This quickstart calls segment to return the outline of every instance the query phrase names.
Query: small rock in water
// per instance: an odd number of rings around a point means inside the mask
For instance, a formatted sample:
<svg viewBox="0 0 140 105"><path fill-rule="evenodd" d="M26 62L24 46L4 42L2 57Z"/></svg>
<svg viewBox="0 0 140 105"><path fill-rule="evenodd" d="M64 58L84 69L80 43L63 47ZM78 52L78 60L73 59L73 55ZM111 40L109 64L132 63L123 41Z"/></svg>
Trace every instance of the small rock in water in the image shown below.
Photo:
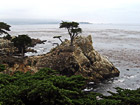
<svg viewBox="0 0 140 105"><path fill-rule="evenodd" d="M125 69L128 71L129 71L129 69Z"/></svg>
<svg viewBox="0 0 140 105"><path fill-rule="evenodd" d="M53 43L50 41L48 41L48 43Z"/></svg>

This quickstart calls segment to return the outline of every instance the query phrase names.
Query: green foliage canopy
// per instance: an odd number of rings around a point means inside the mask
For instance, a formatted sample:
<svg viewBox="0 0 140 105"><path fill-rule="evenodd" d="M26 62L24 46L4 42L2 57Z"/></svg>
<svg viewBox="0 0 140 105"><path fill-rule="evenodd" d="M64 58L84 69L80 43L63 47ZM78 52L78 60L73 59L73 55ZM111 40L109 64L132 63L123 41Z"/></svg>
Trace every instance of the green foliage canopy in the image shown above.
<svg viewBox="0 0 140 105"><path fill-rule="evenodd" d="M12 76L4 74L0 74L0 104L3 105L139 105L140 103L140 88L136 90L130 90L126 89L116 88L117 92L118 93L115 93L109 92L113 95L109 96L104 96L100 94L91 92L87 92L81 91L86 87L84 87L86 83L85 81L86 79L79 75L75 76L75 75L68 77L60 75L59 71L48 69L50 68L45 68L43 69L42 69L38 72L34 74L29 73L31 72L23 73L18 71L13 74ZM101 100L97 100L96 97L98 96L102 98Z"/></svg>
<svg viewBox="0 0 140 105"><path fill-rule="evenodd" d="M7 35L2 38L4 39L11 40L12 39L11 35L7 34Z"/></svg>
<svg viewBox="0 0 140 105"><path fill-rule="evenodd" d="M10 28L11 26L3 22L0 22L0 35L3 34L9 34L5 31L10 31Z"/></svg>
<svg viewBox="0 0 140 105"><path fill-rule="evenodd" d="M1 72L5 70L5 65L0 64L0 72Z"/></svg>
<svg viewBox="0 0 140 105"><path fill-rule="evenodd" d="M109 104L107 103L112 101L115 102L114 105L140 105L140 88L136 90L123 89L119 87L117 87L115 88L117 93L114 93L110 91L107 91L112 95L108 96L103 96L104 100L103 100L99 103L104 102L105 105Z"/></svg>
<svg viewBox="0 0 140 105"><path fill-rule="evenodd" d="M38 72L32 75L28 72L24 74L25 73L20 72L16 72L13 76L6 75L4 74L0 74L0 101L2 104L3 105L67 105L65 104L70 105L94 105L95 103L96 94L90 94L90 96L84 93L82 90L85 83L85 79L81 76L72 76L70 77L62 76L57 72L53 70L46 68L44 69L42 69Z"/></svg>
<svg viewBox="0 0 140 105"><path fill-rule="evenodd" d="M65 22L63 20L61 24L60 22L60 28L66 28L67 29L70 36L71 42L71 46L73 46L73 42L75 37L79 35L78 34L82 32L82 30L83 29L79 28L79 23L75 22Z"/></svg>
<svg viewBox="0 0 140 105"><path fill-rule="evenodd" d="M14 37L16 38L12 39L13 44L14 42L14 46L18 48L19 53L22 53L23 57L25 52L26 52L26 48L30 45L32 41L30 37L27 35L18 35L18 37Z"/></svg>

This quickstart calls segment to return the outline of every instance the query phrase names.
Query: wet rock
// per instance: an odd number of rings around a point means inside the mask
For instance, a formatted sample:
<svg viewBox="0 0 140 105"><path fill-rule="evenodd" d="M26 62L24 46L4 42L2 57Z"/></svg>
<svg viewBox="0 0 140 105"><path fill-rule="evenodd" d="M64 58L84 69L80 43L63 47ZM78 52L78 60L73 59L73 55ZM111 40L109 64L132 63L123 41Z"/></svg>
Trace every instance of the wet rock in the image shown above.
<svg viewBox="0 0 140 105"><path fill-rule="evenodd" d="M125 69L128 71L129 71L129 69Z"/></svg>

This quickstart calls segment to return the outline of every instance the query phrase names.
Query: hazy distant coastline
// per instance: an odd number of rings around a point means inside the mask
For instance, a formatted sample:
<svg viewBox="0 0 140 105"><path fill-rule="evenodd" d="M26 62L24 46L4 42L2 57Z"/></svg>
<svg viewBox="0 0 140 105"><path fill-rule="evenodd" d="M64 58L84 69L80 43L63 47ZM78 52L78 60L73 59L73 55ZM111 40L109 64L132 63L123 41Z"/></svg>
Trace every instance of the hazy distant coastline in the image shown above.
<svg viewBox="0 0 140 105"><path fill-rule="evenodd" d="M38 24L58 24L61 22L58 20L52 20L38 19L0 19L0 21L6 22L6 23L14 25L25 25Z"/></svg>
<svg viewBox="0 0 140 105"><path fill-rule="evenodd" d="M91 24L93 23L87 22L78 22L81 24Z"/></svg>
<svg viewBox="0 0 140 105"><path fill-rule="evenodd" d="M55 19L2 19L4 18L0 19L1 22L5 22L11 25L38 25L36 24L40 25L43 24L41 25L46 24L59 24L63 21L61 20ZM94 23L86 21L79 21L81 22L77 22L82 25L83 24L88 24L86 25L91 24L95 24L106 25L104 24L109 25L124 25L131 26L129 25L133 26L131 25L136 26L140 26L140 23L124 23L126 22L122 23L95 23L97 22ZM68 20L62 20L64 21L70 21Z"/></svg>
<svg viewBox="0 0 140 105"><path fill-rule="evenodd" d="M45 19L0 19L0 21L5 22L12 25L26 25L39 24L60 24L61 22L61 20ZM87 22L78 22L81 24L91 24L93 23ZM65 20L64 19L64 21L65 21Z"/></svg>

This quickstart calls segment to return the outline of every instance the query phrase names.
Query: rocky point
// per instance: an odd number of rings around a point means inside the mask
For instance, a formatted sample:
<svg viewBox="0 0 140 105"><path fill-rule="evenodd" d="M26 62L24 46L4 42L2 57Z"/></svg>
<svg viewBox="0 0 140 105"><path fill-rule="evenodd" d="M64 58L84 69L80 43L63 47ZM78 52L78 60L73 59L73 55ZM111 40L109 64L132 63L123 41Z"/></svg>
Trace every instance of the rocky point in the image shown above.
<svg viewBox="0 0 140 105"><path fill-rule="evenodd" d="M92 43L92 37L90 36L86 37L82 37L80 36L76 38L74 42L74 46L70 46L70 41L68 40L66 40L46 54L35 56L27 57L23 58L17 57L11 57L4 55L6 56L0 56L1 62L1 64L5 64L6 66L6 70L2 72L5 73L11 74L16 71L21 71L25 72L30 71L33 73L38 71L39 69L47 67L52 69L59 70L62 75L68 75L66 76L77 75L81 75L92 81L97 82L99 82L106 79L107 78L117 76L119 75L119 70L105 57L101 55L93 48Z"/></svg>
<svg viewBox="0 0 140 105"><path fill-rule="evenodd" d="M77 75L81 75L93 81L98 82L107 78L120 75L119 74L119 70L105 57L101 55L93 48L92 43L92 38L91 36L85 37L80 37L77 37L74 42L74 46L70 46L70 41L68 40L66 40L60 45L55 48L54 48L48 53L43 55L37 56L33 56L28 58L24 63L31 66L32 67L34 67L35 71L36 71L42 68L47 67L60 71L62 75L68 75L66 76Z"/></svg>

